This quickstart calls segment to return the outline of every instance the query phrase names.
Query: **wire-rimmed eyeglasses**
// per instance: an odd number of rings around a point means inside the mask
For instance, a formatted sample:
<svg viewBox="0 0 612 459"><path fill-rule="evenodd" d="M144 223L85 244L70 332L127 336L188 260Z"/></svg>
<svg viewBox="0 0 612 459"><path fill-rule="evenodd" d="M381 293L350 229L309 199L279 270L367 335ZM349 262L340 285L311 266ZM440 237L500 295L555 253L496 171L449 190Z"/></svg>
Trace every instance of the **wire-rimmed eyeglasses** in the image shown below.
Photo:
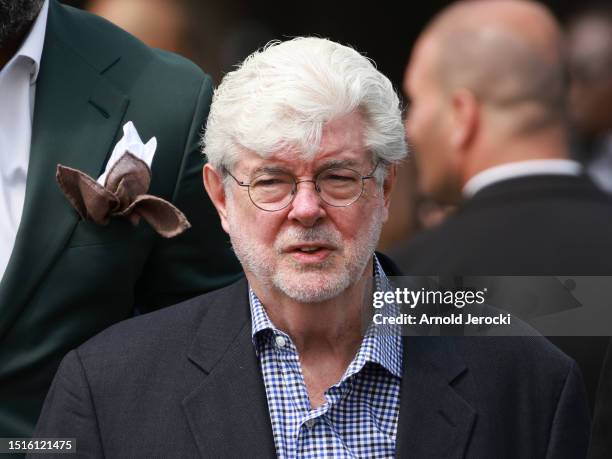
<svg viewBox="0 0 612 459"><path fill-rule="evenodd" d="M290 205L297 193L298 183L312 182L322 201L333 207L346 207L357 201L363 193L365 180L374 178L374 173L380 163L379 160L368 175L363 176L358 171L345 167L333 166L322 170L309 180L298 180L289 173L280 171L276 172L265 172L255 176L249 184L239 180L228 170L224 169L236 182L239 186L248 188L248 194L253 204L261 210L272 212L281 210Z"/></svg>

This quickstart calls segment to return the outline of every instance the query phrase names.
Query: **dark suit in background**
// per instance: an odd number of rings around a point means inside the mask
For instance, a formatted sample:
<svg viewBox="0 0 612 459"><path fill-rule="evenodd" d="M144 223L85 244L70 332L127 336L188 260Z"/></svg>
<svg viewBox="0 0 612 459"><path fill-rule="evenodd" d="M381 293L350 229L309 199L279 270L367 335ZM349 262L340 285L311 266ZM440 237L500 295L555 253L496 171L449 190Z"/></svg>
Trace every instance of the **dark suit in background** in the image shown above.
<svg viewBox="0 0 612 459"><path fill-rule="evenodd" d="M410 243L394 252L392 257L406 274L438 275L443 274L497 276L505 275L538 276L569 276L612 275L612 200L602 192L585 176L540 175L514 178L494 183L482 189L460 207L457 212L439 226L418 236ZM583 372L592 407L608 337L560 337L551 339L561 349L576 360Z"/></svg>
<svg viewBox="0 0 612 459"><path fill-rule="evenodd" d="M35 433L39 437L76 437L77 453L89 457L158 457L271 458L276 454L262 375L252 340L247 284L244 279L228 287L163 310L128 320L107 330L65 357L52 386ZM438 337L414 336L405 338L396 452L398 458L424 459L429 458L533 458L582 459L586 453L590 424L582 379L574 362L540 337ZM384 259L380 257L386 272L396 276Z"/></svg>
<svg viewBox="0 0 612 459"><path fill-rule="evenodd" d="M58 363L66 352L108 326L133 314L135 304L153 310L217 288L234 281L238 267L201 182L203 160L198 147L199 135L208 112L212 91L210 78L189 61L169 53L149 48L128 34L96 16L67 7L51 0L40 71L37 83L30 158L24 209L12 256L0 286L0 437L30 436ZM123 219L113 219L106 228L87 221L81 221L56 184L55 175L57 163L79 169L95 178L101 174L115 143L122 137L122 125L131 120L144 141L155 135L159 143L153 165L150 193L168 199L184 212L194 227L175 239L163 240L144 221L136 228ZM129 346L121 351L130 354Z"/></svg>
<svg viewBox="0 0 612 459"><path fill-rule="evenodd" d="M601 375L594 415L592 434L589 449L589 459L608 459L612 450L612 340L605 358Z"/></svg>

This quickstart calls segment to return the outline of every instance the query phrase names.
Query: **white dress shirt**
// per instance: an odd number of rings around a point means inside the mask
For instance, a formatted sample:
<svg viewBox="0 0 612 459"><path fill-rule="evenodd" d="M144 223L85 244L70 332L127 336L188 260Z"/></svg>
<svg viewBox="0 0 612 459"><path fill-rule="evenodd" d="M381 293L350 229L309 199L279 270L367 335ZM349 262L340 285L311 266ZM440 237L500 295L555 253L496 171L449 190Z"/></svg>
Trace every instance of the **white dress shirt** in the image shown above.
<svg viewBox="0 0 612 459"><path fill-rule="evenodd" d="M48 0L46 0L28 35L15 55L0 71L0 280L3 276L13 249L17 232L22 216L30 151L35 92L45 35L48 11Z"/></svg>
<svg viewBox="0 0 612 459"><path fill-rule="evenodd" d="M463 195L465 199L473 197L477 192L486 187L495 183L509 179L534 175L569 175L576 176L582 174L583 168L578 162L567 159L541 159L539 160L528 160L504 164L487 169L473 176L465 185L463 189Z"/></svg>

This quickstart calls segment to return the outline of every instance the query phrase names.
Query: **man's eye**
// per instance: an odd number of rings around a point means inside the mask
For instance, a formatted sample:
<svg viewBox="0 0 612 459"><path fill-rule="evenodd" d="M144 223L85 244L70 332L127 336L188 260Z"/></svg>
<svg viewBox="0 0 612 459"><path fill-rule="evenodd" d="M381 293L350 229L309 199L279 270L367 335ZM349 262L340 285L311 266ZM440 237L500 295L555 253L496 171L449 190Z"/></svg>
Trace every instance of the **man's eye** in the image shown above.
<svg viewBox="0 0 612 459"><path fill-rule="evenodd" d="M340 182L351 182L355 180L355 177L351 176L338 175L334 174L327 177L326 176L326 180L330 180Z"/></svg>
<svg viewBox="0 0 612 459"><path fill-rule="evenodd" d="M259 187L269 187L279 185L283 185L287 183L288 183L286 179L278 178L267 178L265 179L259 179L252 185Z"/></svg>

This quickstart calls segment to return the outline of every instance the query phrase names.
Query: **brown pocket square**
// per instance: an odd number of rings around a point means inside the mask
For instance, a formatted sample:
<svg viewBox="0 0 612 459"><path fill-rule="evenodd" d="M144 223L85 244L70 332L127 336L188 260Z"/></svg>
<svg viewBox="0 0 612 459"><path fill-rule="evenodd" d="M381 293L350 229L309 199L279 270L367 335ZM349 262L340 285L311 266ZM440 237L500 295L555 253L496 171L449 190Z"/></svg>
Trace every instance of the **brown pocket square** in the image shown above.
<svg viewBox="0 0 612 459"><path fill-rule="evenodd" d="M107 175L104 187L83 172L60 164L57 167L56 178L63 192L82 219L89 219L100 225L107 225L112 217L126 217L136 226L142 217L163 237L170 238L180 234L191 226L182 212L169 202L161 198L147 194L151 179L151 172L146 163L127 151L113 166Z"/></svg>

